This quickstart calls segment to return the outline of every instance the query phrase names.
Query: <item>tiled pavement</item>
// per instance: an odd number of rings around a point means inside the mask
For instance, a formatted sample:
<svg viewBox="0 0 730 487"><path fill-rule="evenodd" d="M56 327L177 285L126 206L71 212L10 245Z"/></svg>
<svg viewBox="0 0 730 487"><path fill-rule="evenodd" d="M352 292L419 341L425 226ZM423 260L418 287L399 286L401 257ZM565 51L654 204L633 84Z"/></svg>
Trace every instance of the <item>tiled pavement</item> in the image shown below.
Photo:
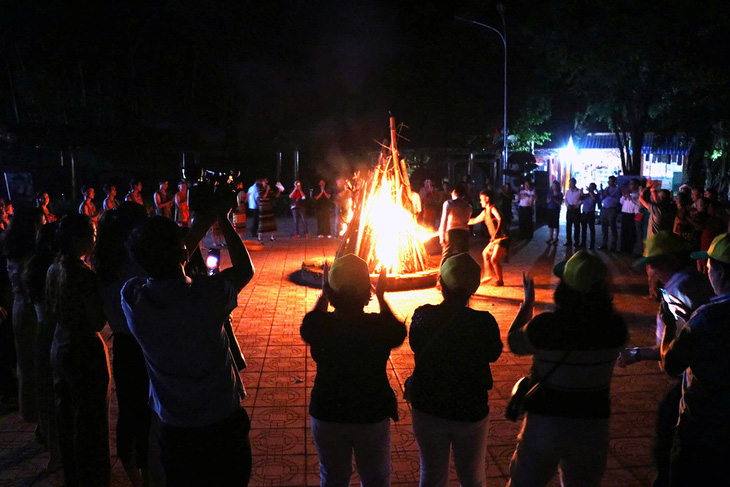
<svg viewBox="0 0 730 487"><path fill-rule="evenodd" d="M274 242L266 241L262 249L251 252L256 268L255 278L239 295L239 306L233 313L235 330L249 365L242 375L250 396L245 402L252 419L253 470L251 486L293 486L318 485L318 461L311 437L307 408L316 368L298 334L302 317L313 305L320 291L294 284L289 277L307 259L333 256L338 243L333 239L294 239L282 235ZM670 383L655 363L643 362L627 369L617 369L613 384L610 456L602 485L627 487L649 485L653 474L651 455L652 434L658 402ZM522 299L521 272L528 271L535 277L538 311L550 308L556 279L550 274L553 264L567 257L565 246L545 246L546 229L541 228L531 242L514 244L510 262L505 265L505 287L482 286L472 300L472 307L492 312L500 325L503 339ZM506 348L493 367L495 386L490 395L491 411L487 471L489 485L505 485L519 426L504 419L503 412L514 382L528 371L529 359L516 357ZM62 485L61 474L46 475L43 470L48 454L34 443L33 426L21 423L16 413L0 415L0 486ZM630 324L632 345L647 345L653 342L653 303L645 299L646 279L643 271L631 268L632 258L623 255L599 253L613 270L616 307ZM418 449L412 432L409 407L402 399L403 382L413 370L413 356L407 341L403 346L392 352L388 372L392 386L398 393L401 419L392 429L393 485L417 486ZM440 295L434 288L385 294L395 313L405 320L419 304L440 302ZM121 466L114 456L113 486L127 485ZM477 259L484 241L472 239L472 253ZM111 425L116 423L116 404L112 405ZM280 220L280 228L287 229L289 220ZM459 485L452 470L451 485ZM359 483L354 473L353 485Z"/></svg>

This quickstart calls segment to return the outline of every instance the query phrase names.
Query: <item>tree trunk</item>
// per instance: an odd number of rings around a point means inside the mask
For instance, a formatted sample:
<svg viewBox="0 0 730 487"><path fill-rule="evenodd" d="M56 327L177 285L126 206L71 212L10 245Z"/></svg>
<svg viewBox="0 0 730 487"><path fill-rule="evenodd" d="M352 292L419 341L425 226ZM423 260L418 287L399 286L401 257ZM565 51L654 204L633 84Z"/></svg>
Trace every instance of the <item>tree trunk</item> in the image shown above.
<svg viewBox="0 0 730 487"><path fill-rule="evenodd" d="M631 133L631 144L632 148L630 161L631 161L630 165L624 170L624 174L629 175L640 175L643 162L642 148L645 134L643 129L637 126L633 126Z"/></svg>

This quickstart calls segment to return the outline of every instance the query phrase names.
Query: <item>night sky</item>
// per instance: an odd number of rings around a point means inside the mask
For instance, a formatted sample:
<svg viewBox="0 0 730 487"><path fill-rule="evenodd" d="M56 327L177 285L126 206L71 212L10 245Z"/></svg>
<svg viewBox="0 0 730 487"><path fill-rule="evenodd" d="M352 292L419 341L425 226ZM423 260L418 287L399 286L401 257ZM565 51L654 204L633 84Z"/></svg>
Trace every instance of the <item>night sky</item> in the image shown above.
<svg viewBox="0 0 730 487"><path fill-rule="evenodd" d="M0 68L0 125L17 132L20 141L59 147L97 147L135 152L197 151L211 159L273 162L278 149L299 145L308 164L378 149L375 141L386 137L389 112L404 125L402 147L464 147L478 135L490 138L502 127L503 49L499 37L491 31L454 20L454 14L502 28L495 1L376 0L350 1L294 0L259 2L233 0L211 1L42 1L4 0L0 20L3 59ZM508 45L509 126L513 125L523 107L536 97L550 95L552 128L570 133L583 102L555 80L551 66L541 54L542 31L548 36L563 32L563 17L572 15L576 46L607 50L598 38L580 38L583 26L624 39L662 17L669 28L675 23L665 2L649 2L657 8L637 13L631 10L633 3L622 0L614 19L591 18L598 14L584 3L568 0L546 1L508 0L504 2ZM679 23L678 28L694 36L698 27ZM643 42L639 39L627 49L640 49Z"/></svg>

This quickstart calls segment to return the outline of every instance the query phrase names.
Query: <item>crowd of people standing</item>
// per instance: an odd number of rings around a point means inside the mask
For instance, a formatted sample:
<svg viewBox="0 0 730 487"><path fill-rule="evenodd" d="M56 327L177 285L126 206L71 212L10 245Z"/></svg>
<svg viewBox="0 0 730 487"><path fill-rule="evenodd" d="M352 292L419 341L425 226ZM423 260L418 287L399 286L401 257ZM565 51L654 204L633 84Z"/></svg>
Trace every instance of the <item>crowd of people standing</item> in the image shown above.
<svg viewBox="0 0 730 487"><path fill-rule="evenodd" d="M50 452L48 471L63 468L66 485L109 485L111 473L109 422L110 385L113 372L119 409L116 437L117 454L132 485L144 485L155 468L164 473L166 485L246 485L251 469L250 421L240 402L247 396L225 322L237 305L237 295L255 274L250 255L230 219L252 195L239 184L235 209L226 199L192 213L184 196L189 190L182 181L175 196L167 194L167 180L154 193L155 216L143 206L141 182L133 180L124 202L117 202L115 186L107 186L103 210L93 213L94 188L84 188L80 209L58 218L50 211L47 193L39 193L36 204L15 209L2 200L3 287L0 291L1 390L4 402L16 396L21 419L37 425L36 437ZM547 204L566 205L571 227L566 245L586 246L585 218L600 205L604 244L620 212L627 252L635 252L640 229L637 214L647 213L647 234L641 262L663 300L657 314L657 346L629 349L627 325L612 306L609 270L597 254L581 250L553 270L561 280L554 294L554 310L534 315L534 282L524 275L524 300L508 331L507 343L513 354L533 356L532 378L542 384L525 405L526 413L510 469L511 485L545 485L559 469L565 485L599 485L607 461L611 381L614 365L627 366L642 360L658 360L671 375L682 377L660 405L655 463L664 485L691 485L697 468L721 481L723 460L730 451L730 404L724 391L730 363L725 355L727 302L730 291L730 239L723 204L684 187L676 198L650 181L643 188L637 179L620 189L611 178L601 192L592 183L584 193L571 179L565 197L554 184ZM409 329L394 316L385 297L385 271L374 290L381 312L372 315L363 310L372 297L368 265L353 254L341 257L323 272L323 293L299 329L318 367L309 407L322 485L348 485L353 454L363 485L388 485L390 476L390 421L398 419L396 399L385 372L390 351L409 339L416 365L405 387L421 458L421 485L443 485L447 478L450 449L462 485L484 485L492 365L504 348L494 316L468 307L470 298L485 280L503 286L502 262L509 247L512 204L517 203L523 239L531 233L535 192L527 183L514 195L509 187L479 193L480 210L474 213L466 187L457 184L441 204L438 232L444 246L439 279L443 302L416 308ZM204 271L199 241L215 224L228 250L232 267L212 276ZM272 232L266 200L279 196L282 186L255 182L256 236ZM490 237L481 267L468 253L473 227L484 222ZM297 183L289 196L293 218L307 236L306 220L301 213L305 193ZM100 331L108 324L113 334L113 364ZM325 202L334 198L322 180L315 198ZM150 430L159 444L159 456L151 461ZM551 245L560 233L550 213ZM612 233L609 248L617 249L619 235ZM428 218L426 190L420 218Z"/></svg>

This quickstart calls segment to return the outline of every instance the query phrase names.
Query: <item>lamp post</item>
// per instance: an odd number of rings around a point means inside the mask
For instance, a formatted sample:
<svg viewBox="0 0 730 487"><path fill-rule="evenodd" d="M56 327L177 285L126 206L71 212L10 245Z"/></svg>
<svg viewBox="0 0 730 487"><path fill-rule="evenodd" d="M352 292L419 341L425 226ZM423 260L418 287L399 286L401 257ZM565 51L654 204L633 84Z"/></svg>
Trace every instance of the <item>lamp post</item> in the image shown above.
<svg viewBox="0 0 730 487"><path fill-rule="evenodd" d="M507 116L507 49L505 13L505 8L504 4L500 3L495 6L502 20L502 31L490 25L479 22L473 20L455 16L457 20L470 23L490 30L496 33L500 38L503 44L504 50L504 64L503 73L504 77L503 86L503 151L502 174L501 173L502 184L504 184L504 171L507 165L508 151Z"/></svg>

